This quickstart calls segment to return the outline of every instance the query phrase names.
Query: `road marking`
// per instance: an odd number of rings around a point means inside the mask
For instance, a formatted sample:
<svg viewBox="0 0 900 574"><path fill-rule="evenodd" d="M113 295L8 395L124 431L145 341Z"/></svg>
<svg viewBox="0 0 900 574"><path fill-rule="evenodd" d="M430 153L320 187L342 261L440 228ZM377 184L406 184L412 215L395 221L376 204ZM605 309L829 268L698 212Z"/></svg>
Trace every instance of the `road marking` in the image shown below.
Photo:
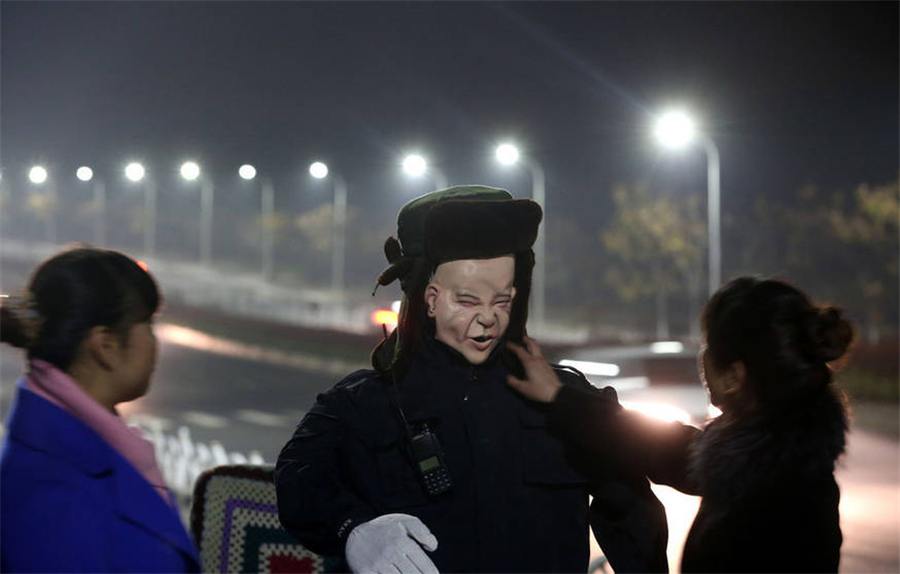
<svg viewBox="0 0 900 574"><path fill-rule="evenodd" d="M157 428L162 431L166 431L174 429L175 425L174 421L166 418L154 416L142 413L137 413L133 414L123 413L124 417L131 424L143 427L153 428Z"/></svg>
<svg viewBox="0 0 900 574"><path fill-rule="evenodd" d="M288 417L257 410L245 409L235 411L235 418L242 421L262 426L271 427L288 427L292 426L292 422Z"/></svg>
<svg viewBox="0 0 900 574"><path fill-rule="evenodd" d="M323 359L314 355L283 351L281 350L246 344L236 341L209 335L201 331L163 322L155 327L156 337L165 342L211 353L285 366L302 370L318 372L336 376L343 376L350 372L367 367L366 364L335 359Z"/></svg>
<svg viewBox="0 0 900 574"><path fill-rule="evenodd" d="M198 411L186 411L182 413L181 418L187 423L202 427L214 429L223 428L227 427L229 422L227 418Z"/></svg>

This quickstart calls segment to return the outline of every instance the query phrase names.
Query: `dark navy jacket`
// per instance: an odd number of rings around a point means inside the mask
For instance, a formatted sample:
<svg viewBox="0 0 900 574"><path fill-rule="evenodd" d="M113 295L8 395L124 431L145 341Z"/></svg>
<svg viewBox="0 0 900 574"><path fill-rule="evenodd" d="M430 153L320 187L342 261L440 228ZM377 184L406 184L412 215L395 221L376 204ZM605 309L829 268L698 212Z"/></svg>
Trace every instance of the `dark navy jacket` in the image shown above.
<svg viewBox="0 0 900 574"><path fill-rule="evenodd" d="M658 572L667 570L665 551L667 535L664 511L643 477L596 476L591 483L562 443L547 431L546 408L522 398L506 384L507 368L496 356L475 367L450 348L427 337L398 386L401 404L411 427L427 420L438 435L453 482L453 491L432 498L426 494L409 453L405 431L395 405L393 388L372 370L357 371L320 396L280 454L276 468L279 516L286 529L307 547L322 554L343 556L346 537L355 525L386 513L404 513L419 517L438 539L439 547L430 555L440 572L587 572L589 556L589 524L614 568L622 572ZM560 376L567 383L592 388L584 379L562 370Z"/></svg>
<svg viewBox="0 0 900 574"><path fill-rule="evenodd" d="M7 431L0 460L0 569L4 572L199 572L199 563L195 549L174 507L169 506L137 470L94 431L62 409L20 386L7 423Z"/></svg>

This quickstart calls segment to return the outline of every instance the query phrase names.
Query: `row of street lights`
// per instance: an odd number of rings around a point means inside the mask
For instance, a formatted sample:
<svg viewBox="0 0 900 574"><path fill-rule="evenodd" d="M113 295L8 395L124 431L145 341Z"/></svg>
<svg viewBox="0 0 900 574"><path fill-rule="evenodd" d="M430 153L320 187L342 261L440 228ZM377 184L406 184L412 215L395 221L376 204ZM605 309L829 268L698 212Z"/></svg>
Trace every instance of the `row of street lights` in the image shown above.
<svg viewBox="0 0 900 574"><path fill-rule="evenodd" d="M533 317L539 325L545 320L546 265L546 239L547 213L544 170L534 158L521 155L517 147L510 143L501 143L495 150L496 161L505 166L520 164L529 170L532 183L532 199L542 206L546 215L535 242L535 266L533 282ZM316 179L331 178L333 189L331 287L335 293L343 293L344 281L347 202L347 184L340 174L330 171L325 163L316 160L309 167L309 174ZM721 278L719 175L719 152L709 136L701 134L700 138L707 154L708 176L709 292L717 290ZM201 180L200 243L200 262L207 266L211 261L214 188L212 178L203 175L197 162L189 161L182 164L179 174L187 181ZM155 250L156 184L140 163L132 162L126 166L124 172L127 179L135 183L144 181L146 223L144 227L144 254L152 257ZM271 279L273 268L273 239L271 225L274 209L274 192L271 178L264 176L261 186L261 274L267 280ZM683 148L696 137L693 123L685 113L676 111L664 114L656 121L655 134L660 143L669 148ZM417 153L405 157L402 163L403 172L413 177L428 176L437 188L448 187L448 178ZM105 244L105 186L98 178L95 182L94 194L97 211L95 242ZM45 167L35 166L28 171L31 183L42 185L49 177ZM258 173L254 165L244 164L238 170L239 177L248 181L256 179ZM93 169L83 165L76 170L77 179L86 182L94 179Z"/></svg>

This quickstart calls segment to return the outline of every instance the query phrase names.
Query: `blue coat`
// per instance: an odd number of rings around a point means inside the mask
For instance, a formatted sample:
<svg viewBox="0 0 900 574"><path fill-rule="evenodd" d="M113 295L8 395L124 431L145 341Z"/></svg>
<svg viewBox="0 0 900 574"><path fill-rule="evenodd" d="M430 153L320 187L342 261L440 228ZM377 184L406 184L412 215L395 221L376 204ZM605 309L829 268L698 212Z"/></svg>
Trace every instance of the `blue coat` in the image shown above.
<svg viewBox="0 0 900 574"><path fill-rule="evenodd" d="M197 553L174 507L169 506L143 476L93 430L62 409L24 388L21 384L7 422L7 432L0 457L0 569L4 572L196 572L200 569Z"/></svg>

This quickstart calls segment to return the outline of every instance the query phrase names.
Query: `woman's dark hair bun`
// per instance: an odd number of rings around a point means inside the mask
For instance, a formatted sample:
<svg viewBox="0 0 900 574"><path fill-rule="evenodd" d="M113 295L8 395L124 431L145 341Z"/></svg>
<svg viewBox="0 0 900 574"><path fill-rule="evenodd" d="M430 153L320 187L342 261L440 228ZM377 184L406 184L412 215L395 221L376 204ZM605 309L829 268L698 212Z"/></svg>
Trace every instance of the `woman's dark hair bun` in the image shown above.
<svg viewBox="0 0 900 574"><path fill-rule="evenodd" d="M139 263L123 253L77 244L53 255L38 266L22 294L14 294L0 302L1 315L0 340L26 350L28 359L43 360L66 371L75 359L83 339L93 326L111 327L125 342L131 325L149 320L159 307L160 295L154 279Z"/></svg>
<svg viewBox="0 0 900 574"><path fill-rule="evenodd" d="M14 295L0 299L0 342L6 343L14 347L25 349L29 349L36 339L41 321L33 298L30 294L26 296Z"/></svg>
<svg viewBox="0 0 900 574"><path fill-rule="evenodd" d="M851 324L843 315L841 310L832 306L820 307L812 321L811 330L812 353L821 360L825 362L833 361L843 356L847 351L853 339L853 329Z"/></svg>

